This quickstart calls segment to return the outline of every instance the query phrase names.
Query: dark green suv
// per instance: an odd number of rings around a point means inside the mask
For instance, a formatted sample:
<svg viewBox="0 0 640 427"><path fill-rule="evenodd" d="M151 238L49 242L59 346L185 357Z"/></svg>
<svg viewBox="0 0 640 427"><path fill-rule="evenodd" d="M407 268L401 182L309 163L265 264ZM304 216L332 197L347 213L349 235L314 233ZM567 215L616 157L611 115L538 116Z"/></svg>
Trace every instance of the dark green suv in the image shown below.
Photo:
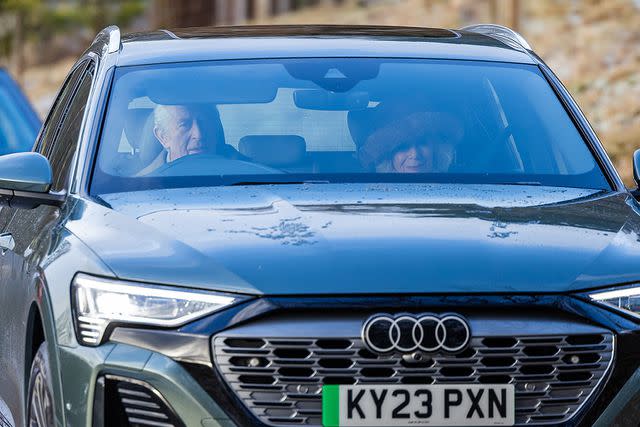
<svg viewBox="0 0 640 427"><path fill-rule="evenodd" d="M71 70L39 135L34 152L0 155L0 393L8 420L17 426L323 426L637 425L640 379L640 211L636 191L627 191L586 120L559 81L516 32L490 24L458 30L384 27L245 27L152 32L121 37L115 26L104 30Z"/></svg>

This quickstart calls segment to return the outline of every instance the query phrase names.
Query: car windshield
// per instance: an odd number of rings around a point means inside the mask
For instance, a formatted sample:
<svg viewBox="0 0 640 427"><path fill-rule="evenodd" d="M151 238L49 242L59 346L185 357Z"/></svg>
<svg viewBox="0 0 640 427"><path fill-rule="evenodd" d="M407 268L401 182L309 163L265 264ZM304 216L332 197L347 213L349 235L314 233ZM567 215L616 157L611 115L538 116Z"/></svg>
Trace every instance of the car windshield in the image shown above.
<svg viewBox="0 0 640 427"><path fill-rule="evenodd" d="M525 184L607 189L611 187L575 126L538 66L480 61L353 58L316 58L306 59L242 60L176 63L117 68L91 186L94 194L161 188L298 183L391 182L431 182Z"/></svg>

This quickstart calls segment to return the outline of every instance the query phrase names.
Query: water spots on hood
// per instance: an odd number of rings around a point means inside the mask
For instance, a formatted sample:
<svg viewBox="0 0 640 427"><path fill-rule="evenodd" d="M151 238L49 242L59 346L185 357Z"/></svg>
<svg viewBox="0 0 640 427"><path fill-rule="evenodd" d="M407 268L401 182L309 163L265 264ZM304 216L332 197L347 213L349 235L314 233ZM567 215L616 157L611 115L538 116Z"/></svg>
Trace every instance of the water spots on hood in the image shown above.
<svg viewBox="0 0 640 427"><path fill-rule="evenodd" d="M507 238L513 235L519 234L515 231L499 231L501 232L496 231L492 231L491 233L487 235L487 237L492 238Z"/></svg>
<svg viewBox="0 0 640 427"><path fill-rule="evenodd" d="M418 184L393 184L389 183L369 184L345 184L295 185L272 185L252 187L204 187L192 189L163 189L101 195L102 199L117 211L139 218L150 213L167 210L198 209L230 210L247 209L259 209L278 200L284 200L294 205L356 204L361 205L373 204L406 205L419 204L442 205L467 205L474 204L484 208L505 207L527 207L551 204L593 195L597 190L502 185Z"/></svg>
<svg viewBox="0 0 640 427"><path fill-rule="evenodd" d="M288 245L297 246L318 243L315 239L315 233L310 226L300 221L301 217L287 218L280 220L279 224L266 227L254 227L244 230L227 230L226 233L237 233L252 234L260 238L269 239L279 241L284 245Z"/></svg>
<svg viewBox="0 0 640 427"><path fill-rule="evenodd" d="M513 235L517 235L519 233L516 231L511 231L507 230L508 224L499 220L495 220L492 224L489 230L491 232L486 237L493 238L503 238L501 239L507 238Z"/></svg>

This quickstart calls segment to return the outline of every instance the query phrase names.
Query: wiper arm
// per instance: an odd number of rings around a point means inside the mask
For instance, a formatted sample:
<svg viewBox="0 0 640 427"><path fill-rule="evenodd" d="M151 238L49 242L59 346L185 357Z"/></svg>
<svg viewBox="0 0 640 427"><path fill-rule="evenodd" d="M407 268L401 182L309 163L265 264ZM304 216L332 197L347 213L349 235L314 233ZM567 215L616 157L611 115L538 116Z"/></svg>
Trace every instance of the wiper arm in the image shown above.
<svg viewBox="0 0 640 427"><path fill-rule="evenodd" d="M327 184L331 182L327 180L301 180L299 181L244 181L234 182L227 185L232 186L246 186L269 185L290 185L313 184Z"/></svg>
<svg viewBox="0 0 640 427"><path fill-rule="evenodd" d="M92 196L97 202L110 209L113 209L112 206L101 197L97 195L92 195Z"/></svg>

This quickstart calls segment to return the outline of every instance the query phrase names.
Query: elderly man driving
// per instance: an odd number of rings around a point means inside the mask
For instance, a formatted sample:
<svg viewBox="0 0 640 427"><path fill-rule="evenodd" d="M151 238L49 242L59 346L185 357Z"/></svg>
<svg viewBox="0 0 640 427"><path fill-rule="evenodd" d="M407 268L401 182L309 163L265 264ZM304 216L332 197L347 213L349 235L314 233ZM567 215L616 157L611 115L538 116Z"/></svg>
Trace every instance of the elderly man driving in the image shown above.
<svg viewBox="0 0 640 427"><path fill-rule="evenodd" d="M166 105L157 105L153 113L154 121L153 134L164 150L155 158L153 162L140 171L137 175L146 175L166 164L188 155L207 153L216 154L236 159L239 154L235 149L225 143L224 133L217 108L210 106Z"/></svg>

